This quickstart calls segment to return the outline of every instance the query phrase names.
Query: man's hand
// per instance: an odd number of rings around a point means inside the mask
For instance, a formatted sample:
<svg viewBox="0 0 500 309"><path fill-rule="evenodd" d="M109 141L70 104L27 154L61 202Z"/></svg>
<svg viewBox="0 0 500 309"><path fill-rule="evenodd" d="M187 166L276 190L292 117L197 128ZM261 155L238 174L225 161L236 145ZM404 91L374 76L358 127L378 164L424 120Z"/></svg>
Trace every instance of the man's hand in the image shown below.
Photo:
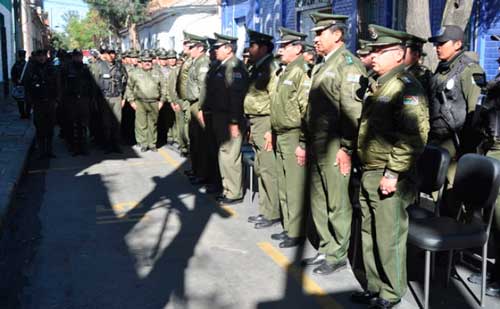
<svg viewBox="0 0 500 309"><path fill-rule="evenodd" d="M232 138L238 138L240 135L239 125L237 124L231 124L229 125L229 129L231 137Z"/></svg>
<svg viewBox="0 0 500 309"><path fill-rule="evenodd" d="M165 103L160 101L158 102L159 106L159 110L162 109L162 108L164 104Z"/></svg>
<svg viewBox="0 0 500 309"><path fill-rule="evenodd" d="M382 195L388 196L395 192L397 188L397 183L398 179L396 178L388 178L385 176L383 176L380 181L379 187Z"/></svg>
<svg viewBox="0 0 500 309"><path fill-rule="evenodd" d="M202 127L205 127L205 125L203 111L198 111L197 116L198 119Z"/></svg>
<svg viewBox="0 0 500 309"><path fill-rule="evenodd" d="M272 134L271 132L267 132L264 134L264 138L265 142L264 145L264 149L267 151L272 151L273 149Z"/></svg>
<svg viewBox="0 0 500 309"><path fill-rule="evenodd" d="M351 169L351 158L349 154L345 151L343 149L339 149L339 150L336 155L335 167L336 166L338 166L340 171L342 175L346 176L350 173Z"/></svg>
<svg viewBox="0 0 500 309"><path fill-rule="evenodd" d="M137 109L137 106L135 102L130 102L131 107L135 110Z"/></svg>
<svg viewBox="0 0 500 309"><path fill-rule="evenodd" d="M175 103L172 103L170 104L172 108L175 112L179 112L181 109L179 104Z"/></svg>
<svg viewBox="0 0 500 309"><path fill-rule="evenodd" d="M122 99L121 102L121 107L123 108L125 105L126 100L124 99Z"/></svg>
<svg viewBox="0 0 500 309"><path fill-rule="evenodd" d="M299 146L298 146L295 151L295 153L298 165L300 166L304 166L306 163L306 150Z"/></svg>

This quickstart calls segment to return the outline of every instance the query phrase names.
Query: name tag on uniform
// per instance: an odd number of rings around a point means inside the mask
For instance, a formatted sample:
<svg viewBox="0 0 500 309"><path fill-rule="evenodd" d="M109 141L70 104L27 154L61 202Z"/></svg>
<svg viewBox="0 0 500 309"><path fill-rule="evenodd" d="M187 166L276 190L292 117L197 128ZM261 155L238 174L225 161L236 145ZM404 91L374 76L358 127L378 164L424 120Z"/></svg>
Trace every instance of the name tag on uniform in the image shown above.
<svg viewBox="0 0 500 309"><path fill-rule="evenodd" d="M327 71L325 73L326 76L334 78L336 76L335 72Z"/></svg>
<svg viewBox="0 0 500 309"><path fill-rule="evenodd" d="M201 67L203 68L200 68L200 72L205 73L209 71L209 68L205 67Z"/></svg>
<svg viewBox="0 0 500 309"><path fill-rule="evenodd" d="M285 85L293 86L291 85L293 85L293 81L290 80L286 80L282 83Z"/></svg>
<svg viewBox="0 0 500 309"><path fill-rule="evenodd" d="M359 82L361 75L359 74L348 74L347 77L347 81L350 82Z"/></svg>
<svg viewBox="0 0 500 309"><path fill-rule="evenodd" d="M110 74L103 74L102 77L106 79L111 78Z"/></svg>
<svg viewBox="0 0 500 309"><path fill-rule="evenodd" d="M308 87L312 86L311 85L311 81L309 80L305 81L304 80L303 86Z"/></svg>
<svg viewBox="0 0 500 309"><path fill-rule="evenodd" d="M377 98L377 101L383 103L389 103L391 100L391 98L387 96L381 96Z"/></svg>

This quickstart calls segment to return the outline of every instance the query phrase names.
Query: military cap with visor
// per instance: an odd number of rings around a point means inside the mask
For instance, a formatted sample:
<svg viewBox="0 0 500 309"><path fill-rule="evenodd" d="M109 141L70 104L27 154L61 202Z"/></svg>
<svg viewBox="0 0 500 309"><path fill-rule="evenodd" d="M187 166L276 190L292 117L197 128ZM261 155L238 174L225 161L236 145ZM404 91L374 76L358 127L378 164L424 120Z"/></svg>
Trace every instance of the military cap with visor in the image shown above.
<svg viewBox="0 0 500 309"><path fill-rule="evenodd" d="M197 45L202 45L206 47L207 45L207 37L205 36L200 36L192 34L190 36L190 43L191 43L193 47Z"/></svg>
<svg viewBox="0 0 500 309"><path fill-rule="evenodd" d="M145 51L141 54L140 59L140 61L143 62L150 62L154 59L153 58L150 52L149 51Z"/></svg>
<svg viewBox="0 0 500 309"><path fill-rule="evenodd" d="M236 44L236 43L238 39L237 37L233 37L228 35L218 34L220 33L214 33L214 34L216 41L214 45L216 48L224 45L231 44Z"/></svg>
<svg viewBox="0 0 500 309"><path fill-rule="evenodd" d="M427 40L412 34L407 33L407 38L405 44L406 47L409 47L417 49L422 49L423 45L427 42Z"/></svg>
<svg viewBox="0 0 500 309"><path fill-rule="evenodd" d="M346 24L349 17L345 15L332 14L316 12L309 15L315 25L311 30L312 32L321 31L333 26L344 27L348 26Z"/></svg>
<svg viewBox="0 0 500 309"><path fill-rule="evenodd" d="M361 39L359 39L359 48L356 52L357 55L360 56L365 56L369 55L372 51L372 48L369 46L367 45L371 42L370 41Z"/></svg>
<svg viewBox="0 0 500 309"><path fill-rule="evenodd" d="M444 25L435 36L429 38L428 41L432 43L444 43L451 40L456 41L463 41L464 39L464 31L459 26L451 25Z"/></svg>
<svg viewBox="0 0 500 309"><path fill-rule="evenodd" d="M249 42L250 44L254 43L259 44L267 44L272 43L273 39L273 37L269 35L259 32L256 31L251 29L247 29L247 33L249 38Z"/></svg>
<svg viewBox="0 0 500 309"><path fill-rule="evenodd" d="M392 45L404 45L409 35L405 32L392 29L378 25L370 24L368 28L368 32L371 40L367 44L368 47L382 47Z"/></svg>
<svg viewBox="0 0 500 309"><path fill-rule="evenodd" d="M130 58L138 58L139 56L139 52L137 50L133 49L131 49L130 51L129 49L128 56Z"/></svg>
<svg viewBox="0 0 500 309"><path fill-rule="evenodd" d="M313 45L311 44L305 44L304 47L304 52L315 52L315 49Z"/></svg>
<svg viewBox="0 0 500 309"><path fill-rule="evenodd" d="M213 49L215 44L216 44L216 41L218 41L214 38L207 37L207 41L206 41L208 46L209 46L210 49Z"/></svg>
<svg viewBox="0 0 500 309"><path fill-rule="evenodd" d="M275 43L280 44L286 44L291 43L297 41L305 41L307 34L301 33L287 28L281 27L279 29L280 36L280 40Z"/></svg>

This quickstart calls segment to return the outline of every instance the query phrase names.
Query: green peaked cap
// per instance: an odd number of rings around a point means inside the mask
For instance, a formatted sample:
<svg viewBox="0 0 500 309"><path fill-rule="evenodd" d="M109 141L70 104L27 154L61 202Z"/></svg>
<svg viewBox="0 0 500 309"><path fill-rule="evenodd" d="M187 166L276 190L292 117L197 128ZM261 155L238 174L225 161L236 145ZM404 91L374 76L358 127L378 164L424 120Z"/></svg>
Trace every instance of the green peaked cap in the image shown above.
<svg viewBox="0 0 500 309"><path fill-rule="evenodd" d="M281 27L280 26L279 31L281 39L275 43L280 44L288 43L296 41L305 41L307 34L301 33L287 28Z"/></svg>
<svg viewBox="0 0 500 309"><path fill-rule="evenodd" d="M261 44L271 43L273 41L273 37L269 35L260 32L254 31L256 30L247 29L247 32L249 39L250 44L254 43Z"/></svg>
<svg viewBox="0 0 500 309"><path fill-rule="evenodd" d="M361 56L365 56L370 54L372 52L372 48L369 46L367 45L371 42L370 41L361 39L358 40L359 44L359 49L356 51L357 55Z"/></svg>
<svg viewBox="0 0 500 309"><path fill-rule="evenodd" d="M216 41L214 45L214 47L217 47L228 44L235 44L239 38L221 34L217 33L214 33L214 34Z"/></svg>
<svg viewBox="0 0 500 309"><path fill-rule="evenodd" d="M423 46L427 41L427 40L412 34L407 33L407 37L405 45L408 47L416 47L421 49Z"/></svg>
<svg viewBox="0 0 500 309"><path fill-rule="evenodd" d="M200 36L192 34L190 34L190 42L194 44L201 44L206 45L207 37L205 36Z"/></svg>
<svg viewBox="0 0 500 309"><path fill-rule="evenodd" d="M310 16L312 20L315 25L316 26L311 29L312 32L323 30L335 25L342 26L346 26L347 21L349 17L345 15L330 14L326 13L315 12L315 13L310 14Z"/></svg>
<svg viewBox="0 0 500 309"><path fill-rule="evenodd" d="M166 59L177 58L177 54L176 54L175 50L169 49L171 50L162 50L158 55L159 59L165 60Z"/></svg>
<svg viewBox="0 0 500 309"><path fill-rule="evenodd" d="M368 31L370 38L372 41L367 44L367 46L382 46L398 44L404 44L408 38L408 34L405 32L392 29L378 25L370 24L368 28Z"/></svg>

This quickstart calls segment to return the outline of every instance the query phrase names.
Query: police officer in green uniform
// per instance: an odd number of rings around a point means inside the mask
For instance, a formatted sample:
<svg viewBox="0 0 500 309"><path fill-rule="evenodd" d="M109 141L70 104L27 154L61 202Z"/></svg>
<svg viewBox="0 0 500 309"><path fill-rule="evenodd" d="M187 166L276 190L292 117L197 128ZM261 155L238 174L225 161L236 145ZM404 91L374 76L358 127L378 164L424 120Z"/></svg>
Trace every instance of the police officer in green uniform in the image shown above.
<svg viewBox="0 0 500 309"><path fill-rule="evenodd" d="M486 96L484 102L482 102L481 109L475 111L480 113L478 116L479 123L475 123L484 135L483 140L479 148L480 153L485 154L490 157L500 160L500 72L495 78L486 84L486 76L477 74L472 76L477 80L482 80L478 84L483 87ZM486 296L500 297L500 247L499 243L500 235L500 196L497 198L495 211L494 224L492 232L495 242L495 263L490 277L487 282ZM480 284L482 277L482 273L475 273L468 278L469 282ZM500 35L492 35L491 40L496 41L500 41ZM500 65L500 57L496 60Z"/></svg>
<svg viewBox="0 0 500 309"><path fill-rule="evenodd" d="M351 299L355 302L367 304L372 308L390 308L399 303L407 290L406 265L406 255L408 220L406 209L416 198L415 167L419 155L423 152L426 143L429 128L428 107L425 91L417 80L405 70L404 58L405 50L405 33L375 25L370 25L369 30L372 40L374 70L377 74L377 79L370 84L364 98L357 145L357 152L363 171L361 182L360 200L362 215L362 239L363 257L367 282L367 291L353 293Z"/></svg>
<svg viewBox="0 0 500 309"><path fill-rule="evenodd" d="M47 61L47 50L37 50L34 54L34 60L30 65L25 74L23 81L26 93L26 98L32 102L34 123L36 130L36 136L37 144L40 154L39 158L53 158L55 157L52 151L52 143L54 132L54 128L56 120L56 101L58 93L57 71L52 64Z"/></svg>
<svg viewBox="0 0 500 309"><path fill-rule="evenodd" d="M103 133L106 153L114 152L119 153L123 152L119 147L121 135L121 112L124 104L123 97L125 86L126 71L120 63L113 61L109 54L108 48L102 48L101 55L102 61L98 62L95 74L99 90L98 103L101 109Z"/></svg>
<svg viewBox="0 0 500 309"><path fill-rule="evenodd" d="M244 101L244 111L250 125L250 142L252 143L255 153L255 161L254 168L255 172L258 177L259 197L259 215L249 217L248 221L255 224L255 228L265 228L281 221L278 196L276 164L276 160L273 148L270 114L270 108L276 81L276 72L278 67L273 60L272 52L274 48L273 37L259 32L248 29L247 31L250 43L248 50L250 61L252 64L249 71L249 88Z"/></svg>
<svg viewBox="0 0 500 309"><path fill-rule="evenodd" d="M87 131L89 126L90 112L90 105L93 98L93 94L95 93L93 76L87 66L83 64L83 56L80 50L75 49L72 53L73 61L67 67L62 69L60 75L60 101L64 101L68 107L66 116L70 119L71 139L70 149L73 155L87 154Z"/></svg>
<svg viewBox="0 0 500 309"><path fill-rule="evenodd" d="M187 90L187 82L189 70L193 61L190 55L190 51L192 44L190 41L191 34L184 31L183 52L184 60L179 69L177 83L177 93L178 101L174 102L173 107L176 114L176 121L179 139L179 148L181 155L186 157L189 152L189 133L188 128L190 116L191 115L189 111L190 103L186 100ZM192 172L187 174L193 176Z"/></svg>
<svg viewBox="0 0 500 309"><path fill-rule="evenodd" d="M406 45L405 65L407 65L407 69L422 85L428 96L430 91L430 84L432 77L432 72L425 66L421 63L421 59L423 52L423 45L428 41L417 36L411 34L407 34Z"/></svg>
<svg viewBox="0 0 500 309"><path fill-rule="evenodd" d="M175 113L170 104L172 99L175 95L175 89L168 83L173 83L174 88L178 71L176 65L176 60L177 56L175 50L170 50L160 49L158 55L158 59L159 70L163 76L166 82L166 103L160 112L160 118L164 125L159 125L159 131L162 127L166 134L167 140L167 144L172 145L175 140L177 140L175 125Z"/></svg>
<svg viewBox="0 0 500 309"><path fill-rule="evenodd" d="M447 174L448 188L444 197L447 202L448 209L444 209L444 213L454 215L459 206L455 203L450 190L452 186L456 168L456 164L460 156L467 153L475 152L480 139L471 123L481 90L474 82L473 75L485 73L477 62L468 57L464 52L464 32L460 27L446 24L437 36L429 38L429 42L434 43L438 57L440 61L431 81L429 101L430 123L429 144L440 146L448 150L452 159Z"/></svg>
<svg viewBox="0 0 500 309"><path fill-rule="evenodd" d="M140 147L141 152L146 152L148 149L155 152L157 151L157 124L159 111L163 106L166 99L166 88L165 81L161 74L157 70L153 70L152 58L146 51L141 58L141 69L134 70L129 77L127 85L127 89L129 96L131 106L135 109L136 113L135 122L135 130L137 143Z"/></svg>
<svg viewBox="0 0 500 309"><path fill-rule="evenodd" d="M311 29L317 34L314 41L317 50L323 57L323 62L317 65L312 74L312 85L310 90L307 117L307 139L309 159L311 212L320 242L317 256L303 261L307 264L320 265L312 271L321 275L327 275L346 266L351 227L352 209L349 199L348 187L350 179L352 153L355 148L359 118L361 114L362 100L367 83L365 67L345 46L346 25L348 16L322 13L312 13L311 17L316 26Z"/></svg>
<svg viewBox="0 0 500 309"><path fill-rule="evenodd" d="M218 152L218 160L222 183L223 191L221 195L217 197L217 201L224 204L233 204L240 203L243 199L241 150L244 128L244 111L243 104L248 86L248 76L244 63L235 56L237 38L215 33L216 42L214 46L217 60L221 63L211 72L211 76L207 81L206 93L207 97L203 107L209 109L212 113L213 130L216 140Z"/></svg>
<svg viewBox="0 0 500 309"><path fill-rule="evenodd" d="M318 58L314 46L311 44L305 44L303 56L305 60L311 67L312 68L316 63Z"/></svg>
<svg viewBox="0 0 500 309"><path fill-rule="evenodd" d="M372 48L368 45L369 41L361 39L358 40L359 45L359 49L356 52L357 55L367 71L368 76L369 75L373 75L372 66L373 68L372 57Z"/></svg>
<svg viewBox="0 0 500 309"><path fill-rule="evenodd" d="M280 202L281 210L283 216L284 236L279 246L283 248L296 246L303 243L305 232L305 211L306 150L303 122L307 107L309 90L311 83L308 75L309 67L302 55L307 35L285 28L280 28L280 41L281 61L285 66L279 76L274 93L273 101L271 105L271 123L276 142L276 149L278 181L278 187L282 193L281 200L285 196L286 202Z"/></svg>
<svg viewBox="0 0 500 309"><path fill-rule="evenodd" d="M186 99L190 105L189 110L190 114L189 129L190 152L191 166L194 178L191 178L191 183L195 185L200 184L206 184L208 180L208 165L206 151L207 147L206 142L205 126L203 117L200 111L200 101L203 101L206 91L206 77L209 70L210 60L206 53L207 47L206 37L191 34L190 39L192 46L190 52L192 64L189 70L186 87Z"/></svg>

